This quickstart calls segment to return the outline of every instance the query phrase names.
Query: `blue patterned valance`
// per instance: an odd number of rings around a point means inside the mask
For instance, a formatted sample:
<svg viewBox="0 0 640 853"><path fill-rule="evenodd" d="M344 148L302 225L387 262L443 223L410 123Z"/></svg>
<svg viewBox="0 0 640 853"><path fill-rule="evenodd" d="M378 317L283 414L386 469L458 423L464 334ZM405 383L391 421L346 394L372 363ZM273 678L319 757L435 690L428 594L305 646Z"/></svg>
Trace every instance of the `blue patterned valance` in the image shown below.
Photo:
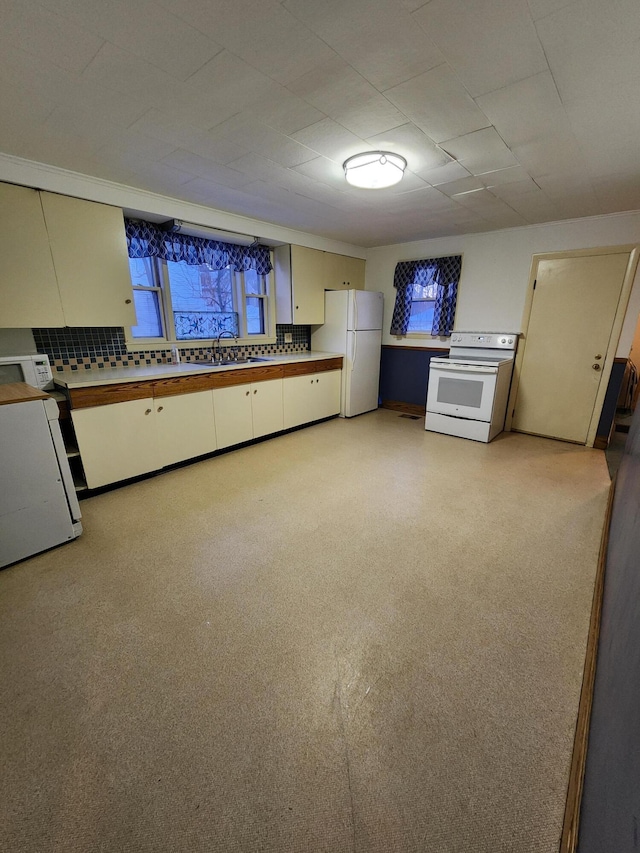
<svg viewBox="0 0 640 853"><path fill-rule="evenodd" d="M134 258L156 257L163 260L176 262L183 261L190 265L206 264L214 269L219 270L231 267L239 271L254 270L259 274L268 274L272 269L269 247L265 246L241 246L162 230L155 225L146 221L125 219L125 226L129 257Z"/></svg>
<svg viewBox="0 0 640 853"><path fill-rule="evenodd" d="M397 291L390 332L393 335L405 335L409 327L412 307L413 284L425 284L431 281L437 284L437 293L435 301L433 323L430 333L435 336L449 336L452 332L456 307L458 282L460 277L462 256L458 255L403 262L399 262L396 266L394 277L394 286Z"/></svg>

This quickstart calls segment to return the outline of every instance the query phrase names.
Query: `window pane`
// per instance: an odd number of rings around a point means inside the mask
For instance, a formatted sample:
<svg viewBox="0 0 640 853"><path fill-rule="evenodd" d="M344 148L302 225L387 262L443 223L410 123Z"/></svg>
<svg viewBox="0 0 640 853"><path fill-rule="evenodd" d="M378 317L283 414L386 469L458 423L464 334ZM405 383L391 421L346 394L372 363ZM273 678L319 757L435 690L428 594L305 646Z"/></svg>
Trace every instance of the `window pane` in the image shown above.
<svg viewBox="0 0 640 853"><path fill-rule="evenodd" d="M228 268L221 270L214 270L206 265L188 265L183 262L167 262L170 283L172 304L175 311L197 311L202 310L228 312L234 311L233 288L233 272Z"/></svg>
<svg viewBox="0 0 640 853"><path fill-rule="evenodd" d="M133 285L139 287L152 287L156 286L155 267L153 259L149 258L129 258L130 273Z"/></svg>
<svg viewBox="0 0 640 853"><path fill-rule="evenodd" d="M264 323L264 299L257 297L246 297L246 313L247 333L251 335L254 334L265 334Z"/></svg>
<svg viewBox="0 0 640 853"><path fill-rule="evenodd" d="M163 333L160 310L159 299L159 294L157 290L147 290L133 289L134 302L138 324L132 327L132 336L138 338L143 338L162 337Z"/></svg>
<svg viewBox="0 0 640 853"><path fill-rule="evenodd" d="M433 283L419 283L414 281L412 288L412 299L430 299L435 300L437 293L437 284Z"/></svg>
<svg viewBox="0 0 640 853"><path fill-rule="evenodd" d="M435 303L432 301L424 301L420 302L412 302L411 314L408 328L408 332L423 332L430 333L433 322L434 309Z"/></svg>
<svg viewBox="0 0 640 853"><path fill-rule="evenodd" d="M250 294L265 294L265 275L260 275L254 270L248 270L244 272L244 281L245 293Z"/></svg>
<svg viewBox="0 0 640 853"><path fill-rule="evenodd" d="M233 272L229 268L215 270L206 265L188 265L183 262L167 262L172 304L174 315L176 339L180 340L216 338L223 331L228 331L238 337L238 316L235 311L234 300Z"/></svg>

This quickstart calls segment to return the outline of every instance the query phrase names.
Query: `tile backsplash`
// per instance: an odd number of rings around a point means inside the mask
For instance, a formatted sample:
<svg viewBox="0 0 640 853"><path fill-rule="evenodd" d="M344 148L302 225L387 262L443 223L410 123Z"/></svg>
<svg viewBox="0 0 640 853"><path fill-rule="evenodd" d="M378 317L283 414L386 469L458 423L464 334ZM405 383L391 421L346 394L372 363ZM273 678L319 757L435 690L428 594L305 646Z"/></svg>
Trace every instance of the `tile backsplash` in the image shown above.
<svg viewBox="0 0 640 853"><path fill-rule="evenodd" d="M54 371L121 367L170 363L170 347L147 351L127 351L123 328L114 327L94 328L68 328L32 329L38 352L48 354ZM310 349L310 326L276 325L276 342L272 344L236 347L240 355L265 355L282 353L303 352ZM186 362L206 360L212 347L198 347L196 342L188 341L179 345L181 359ZM292 334L292 343L285 343L285 334Z"/></svg>

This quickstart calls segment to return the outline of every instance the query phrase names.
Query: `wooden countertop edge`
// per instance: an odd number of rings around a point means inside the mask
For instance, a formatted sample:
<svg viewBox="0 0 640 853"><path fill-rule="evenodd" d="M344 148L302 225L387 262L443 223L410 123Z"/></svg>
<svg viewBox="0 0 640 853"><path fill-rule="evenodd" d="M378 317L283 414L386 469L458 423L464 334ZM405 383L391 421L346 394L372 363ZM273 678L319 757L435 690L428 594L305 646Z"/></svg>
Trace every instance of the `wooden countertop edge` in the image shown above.
<svg viewBox="0 0 640 853"><path fill-rule="evenodd" d="M69 389L68 393L72 410L155 397L164 397L188 393L192 393L292 376L306 375L325 371L342 369L343 356L321 359L280 364L257 364L253 367L240 370L208 371L182 376L171 376L160 379L135 380Z"/></svg>
<svg viewBox="0 0 640 853"><path fill-rule="evenodd" d="M50 395L25 383L7 383L0 386L0 405L23 402L28 402L46 399Z"/></svg>

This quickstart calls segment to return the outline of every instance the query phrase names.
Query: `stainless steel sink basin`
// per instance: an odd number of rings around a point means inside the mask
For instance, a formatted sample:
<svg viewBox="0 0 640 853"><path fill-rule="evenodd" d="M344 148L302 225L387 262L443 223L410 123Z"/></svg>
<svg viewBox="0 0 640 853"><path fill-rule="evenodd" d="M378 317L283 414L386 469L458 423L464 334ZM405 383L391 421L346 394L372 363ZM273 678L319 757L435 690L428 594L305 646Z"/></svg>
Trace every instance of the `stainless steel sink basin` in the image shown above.
<svg viewBox="0 0 640 853"><path fill-rule="evenodd" d="M245 359L225 359L218 361L197 362L194 366L211 367L219 367L226 366L224 367L243 365L248 363L267 362L271 361L272 359L265 357L249 357Z"/></svg>

